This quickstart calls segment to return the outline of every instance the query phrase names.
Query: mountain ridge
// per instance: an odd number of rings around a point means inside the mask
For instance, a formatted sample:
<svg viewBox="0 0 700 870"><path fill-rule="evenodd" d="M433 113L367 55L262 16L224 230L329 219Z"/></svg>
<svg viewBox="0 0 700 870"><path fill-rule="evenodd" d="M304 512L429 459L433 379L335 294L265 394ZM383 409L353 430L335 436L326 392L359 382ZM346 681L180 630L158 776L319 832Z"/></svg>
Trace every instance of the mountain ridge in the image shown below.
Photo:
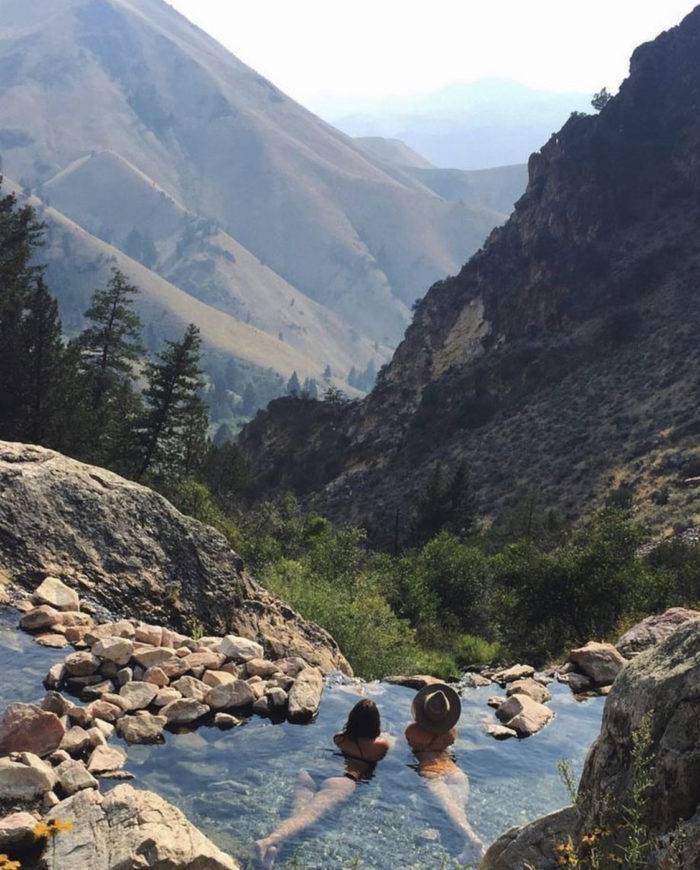
<svg viewBox="0 0 700 870"><path fill-rule="evenodd" d="M698 294L692 279L700 264L696 230L700 200L700 179L692 155L700 140L696 109L700 101L700 6L678 26L637 49L619 94L597 115L575 115L529 161L529 186L506 225L494 230L484 246L455 276L436 283L417 307L412 324L370 396L361 403L335 409L278 401L244 430L242 440L263 494L287 486L301 494L309 505L338 519L369 525L375 537L386 540L397 513L404 517L404 534L414 501L438 462L450 468L466 460L482 514L489 522L536 494L541 503L575 519L621 482L639 494L647 511L662 523L674 511L687 521L698 513L697 499L680 487L679 477L700 462L693 434L699 425L694 411L700 350L692 332L700 318Z"/></svg>
<svg viewBox="0 0 700 870"><path fill-rule="evenodd" d="M344 335L327 333L325 342L340 345L336 365L364 367L370 360L381 363L403 334L415 296L438 275L457 269L467 251L476 249L493 225L494 213L477 202L466 204L445 200L417 179L372 160L348 137L304 109L161 0L71 0L58 6L46 0L27 5L15 0L0 0L0 112L3 118L0 139L7 174L45 198L45 187L64 185L86 171L90 154L112 152L186 209L193 219L208 219L270 269L269 281L282 281L328 312L316 321L336 317L345 325ZM94 202L89 219L109 233L113 230L108 202L98 211ZM264 318L259 310L257 324L275 336L283 333L270 305ZM134 228L146 236L151 229L138 215L139 196L133 202ZM157 262L157 271L169 280L174 276ZM71 193L65 189L61 211L70 212L66 198ZM167 240L153 238L156 248Z"/></svg>

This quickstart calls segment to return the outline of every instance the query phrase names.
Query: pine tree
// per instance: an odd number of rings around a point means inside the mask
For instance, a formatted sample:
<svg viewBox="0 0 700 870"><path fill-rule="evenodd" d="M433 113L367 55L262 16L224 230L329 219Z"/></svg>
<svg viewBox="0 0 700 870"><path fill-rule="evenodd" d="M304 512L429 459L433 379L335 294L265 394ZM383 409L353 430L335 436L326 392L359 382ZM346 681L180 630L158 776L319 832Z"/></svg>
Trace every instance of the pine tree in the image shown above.
<svg viewBox="0 0 700 870"><path fill-rule="evenodd" d="M348 375L347 382L349 386L357 388L359 383L358 378L358 373L356 367L353 365Z"/></svg>
<svg viewBox="0 0 700 870"><path fill-rule="evenodd" d="M257 408L258 402L257 394L251 382L247 382L242 398L241 412L246 416L252 416Z"/></svg>
<svg viewBox="0 0 700 870"><path fill-rule="evenodd" d="M461 538L468 537L473 531L476 518L475 500L471 486L466 462L462 461L458 466L453 477L446 490L445 520L444 528Z"/></svg>
<svg viewBox="0 0 700 870"><path fill-rule="evenodd" d="M140 481L148 472L160 478L175 478L189 472L197 463L197 453L206 441L206 407L198 394L204 385L200 366L201 340L198 328L191 323L180 341L166 341L166 346L146 368L148 386L144 392L147 408L142 431L141 459L136 478Z"/></svg>
<svg viewBox="0 0 700 870"><path fill-rule="evenodd" d="M323 378L328 381L331 380L332 376L332 371L331 367L328 363L324 370L323 374Z"/></svg>
<svg viewBox="0 0 700 870"><path fill-rule="evenodd" d="M362 388L369 392L374 388L377 375L377 369L374 359L370 359L364 372L362 378Z"/></svg>
<svg viewBox="0 0 700 870"><path fill-rule="evenodd" d="M319 396L319 392L317 383L315 379L311 378L306 378L303 387L303 395L308 398L314 400L318 400Z"/></svg>
<svg viewBox="0 0 700 870"><path fill-rule="evenodd" d="M446 488L442 463L437 463L434 468L423 492L418 499L414 524L414 534L416 538L416 543L421 544L432 539L442 529L445 519L445 506Z"/></svg>
<svg viewBox="0 0 700 870"><path fill-rule="evenodd" d="M80 335L84 364L91 383L91 406L98 416L110 398L111 392L119 388L123 380L133 380L133 365L143 352L140 319L133 309L134 298L140 291L129 283L123 274L115 269L106 288L95 291L85 317L93 323Z"/></svg>
<svg viewBox="0 0 700 870"><path fill-rule="evenodd" d="M423 492L418 500L413 527L416 542L420 544L427 542L444 530L463 538L468 536L473 530L476 518L475 501L471 487L466 463L461 461L452 477L447 481L441 462L435 466Z"/></svg>
<svg viewBox="0 0 700 870"><path fill-rule="evenodd" d="M231 441L227 441L219 445L211 444L207 452L200 473L201 479L206 485L225 510L232 510L237 506L250 481L248 466L238 445Z"/></svg>
<svg viewBox="0 0 700 870"><path fill-rule="evenodd" d="M603 87L600 91L595 93L591 101L591 105L597 111L601 111L608 103L612 99L612 95L608 91L606 87Z"/></svg>
<svg viewBox="0 0 700 870"><path fill-rule="evenodd" d="M26 371L24 319L29 301L36 288L36 283L42 272L41 268L32 265L33 254L43 241L44 226L37 219L34 209L28 206L20 207L14 195L0 196L0 425L3 436L10 439L21 437L22 418L26 418L26 405L21 386L25 381Z"/></svg>
<svg viewBox="0 0 700 870"><path fill-rule="evenodd" d="M291 376L287 384L287 394L290 396L294 396L298 397L301 393L301 385L296 371L294 371Z"/></svg>
<svg viewBox="0 0 700 870"><path fill-rule="evenodd" d="M24 406L20 434L23 439L39 444L52 443L51 438L55 409L60 406L60 396L63 354L63 347L57 302L49 293L43 280L40 276L36 282L36 287L27 300L27 307L21 330L21 357L23 361L23 380L21 392L21 399Z"/></svg>

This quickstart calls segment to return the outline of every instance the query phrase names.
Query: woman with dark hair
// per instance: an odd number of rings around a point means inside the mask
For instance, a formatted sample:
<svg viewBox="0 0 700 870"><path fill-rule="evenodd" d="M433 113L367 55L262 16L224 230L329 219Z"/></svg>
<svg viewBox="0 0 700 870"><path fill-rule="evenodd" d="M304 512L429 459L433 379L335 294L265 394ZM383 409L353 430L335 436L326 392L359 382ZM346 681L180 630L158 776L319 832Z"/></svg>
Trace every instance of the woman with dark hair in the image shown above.
<svg viewBox="0 0 700 870"><path fill-rule="evenodd" d="M384 756L391 745L388 737L381 734L380 715L375 702L370 699L362 699L352 709L343 730L333 736L334 742L343 756L345 769L343 774L327 777L325 773L315 777L313 773L305 769L300 772L297 784L292 816L284 821L267 837L256 841L257 855L263 868L273 868L279 845L308 828L351 797L359 783L371 779L376 765Z"/></svg>

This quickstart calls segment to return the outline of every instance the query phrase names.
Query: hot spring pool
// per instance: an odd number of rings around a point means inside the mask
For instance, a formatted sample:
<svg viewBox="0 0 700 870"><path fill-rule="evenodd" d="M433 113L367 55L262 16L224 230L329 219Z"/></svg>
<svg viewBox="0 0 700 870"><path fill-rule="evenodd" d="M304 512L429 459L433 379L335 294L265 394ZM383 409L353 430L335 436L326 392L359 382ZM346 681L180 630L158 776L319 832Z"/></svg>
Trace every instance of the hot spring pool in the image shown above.
<svg viewBox="0 0 700 870"><path fill-rule="evenodd" d="M128 747L127 769L134 775L134 785L152 789L182 809L218 846L239 858L244 868L251 859L253 840L270 832L289 811L299 768L328 766L330 776L341 770L341 764L331 751L333 733L341 727L351 706L363 695L372 696L381 708L384 729L397 738L395 747L379 767L373 781L358 788L352 801L341 808L338 816L324 821L285 850L277 865L322 870L358 868L376 870L456 868L461 844L411 765L414 759L402 736L414 691L381 683L332 686L325 691L318 720L306 726L276 725L257 717L227 733L208 726L189 733L167 734L165 745ZM469 777L471 786L468 815L476 831L487 844L511 826L521 824L569 802L556 770L559 759L569 759L579 773L588 747L599 732L604 698L576 701L566 686L551 684L556 719L539 734L525 740L496 741L482 732L481 721L496 721L485 700L499 689L495 686L465 691L456 758ZM0 610L0 709L14 701L39 701L43 696L42 679L52 663L63 658L66 652L44 649L16 629L17 613Z"/></svg>

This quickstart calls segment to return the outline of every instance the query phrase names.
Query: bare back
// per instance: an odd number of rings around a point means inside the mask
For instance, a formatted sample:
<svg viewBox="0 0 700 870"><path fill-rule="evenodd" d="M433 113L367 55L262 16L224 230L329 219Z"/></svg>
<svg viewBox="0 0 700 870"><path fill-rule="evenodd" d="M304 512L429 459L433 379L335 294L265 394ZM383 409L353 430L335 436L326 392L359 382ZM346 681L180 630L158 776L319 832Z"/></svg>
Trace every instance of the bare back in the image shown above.
<svg viewBox="0 0 700 870"><path fill-rule="evenodd" d="M415 722L406 727L405 736L419 763L418 770L421 775L432 778L453 773L458 769L449 750L456 740L457 732L454 727L444 734L435 734L423 728Z"/></svg>
<svg viewBox="0 0 700 870"><path fill-rule="evenodd" d="M334 737L334 742L344 755L346 767L346 775L356 781L367 778L372 772L375 766L386 754L390 746L389 739L382 735L373 739L358 738L354 739L339 731Z"/></svg>

